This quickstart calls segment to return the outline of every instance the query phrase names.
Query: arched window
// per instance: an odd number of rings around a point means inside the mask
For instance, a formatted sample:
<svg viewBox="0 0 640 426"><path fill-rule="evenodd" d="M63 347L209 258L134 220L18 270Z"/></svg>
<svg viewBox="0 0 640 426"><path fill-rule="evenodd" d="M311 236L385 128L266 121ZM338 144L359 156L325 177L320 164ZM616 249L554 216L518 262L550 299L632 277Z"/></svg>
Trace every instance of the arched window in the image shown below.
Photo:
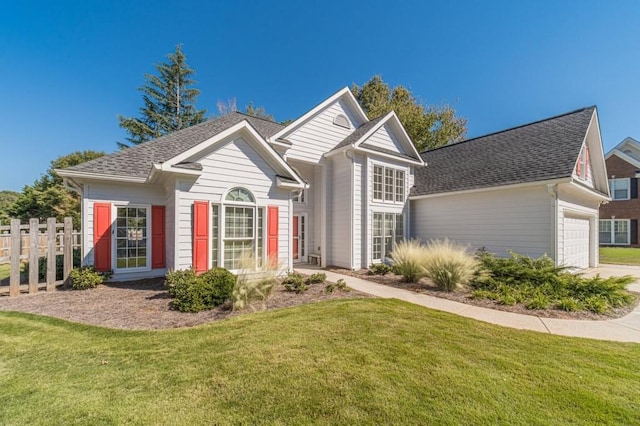
<svg viewBox="0 0 640 426"><path fill-rule="evenodd" d="M220 265L229 270L237 270L251 267L252 265L241 264L247 260L253 258L256 266L262 263L264 238L264 209L256 205L255 198L251 192L244 188L232 188L225 197L222 206L213 205L212 220L212 252L213 266Z"/></svg>

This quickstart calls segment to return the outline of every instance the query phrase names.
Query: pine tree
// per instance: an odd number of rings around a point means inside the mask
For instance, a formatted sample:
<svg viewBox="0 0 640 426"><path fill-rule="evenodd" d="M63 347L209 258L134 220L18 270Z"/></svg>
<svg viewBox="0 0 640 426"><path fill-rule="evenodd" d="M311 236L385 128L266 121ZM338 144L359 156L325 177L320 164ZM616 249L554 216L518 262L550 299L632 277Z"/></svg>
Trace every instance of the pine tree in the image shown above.
<svg viewBox="0 0 640 426"><path fill-rule="evenodd" d="M119 116L119 125L131 135L126 138L130 144L135 145L148 141L204 121L205 110L196 110L196 98L201 92L191 86L196 82L190 77L196 72L186 64L186 57L178 44L175 52L168 55L168 62L155 65L159 75L145 74L146 84L139 88L143 95L144 106L140 108L141 118L134 118ZM131 145L117 141L119 148L125 148Z"/></svg>

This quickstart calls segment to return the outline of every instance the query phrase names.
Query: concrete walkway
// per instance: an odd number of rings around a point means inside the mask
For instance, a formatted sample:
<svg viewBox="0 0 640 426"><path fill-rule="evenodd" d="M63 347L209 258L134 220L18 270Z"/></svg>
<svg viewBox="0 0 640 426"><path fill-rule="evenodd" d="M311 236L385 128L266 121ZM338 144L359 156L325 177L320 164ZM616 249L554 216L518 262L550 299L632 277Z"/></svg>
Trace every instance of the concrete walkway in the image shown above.
<svg viewBox="0 0 640 426"><path fill-rule="evenodd" d="M349 276L322 270L327 275L327 279L334 282L340 279L344 279L348 286L359 291L383 298L394 298L429 308L447 312L474 319L511 328L535 331L560 335L605 340L640 343L640 307L636 307L634 311L622 318L600 321L554 319L507 312L474 306L380 284ZM601 269L585 271L585 275L599 273L603 276L616 275L631 275L640 277L640 267L625 267L637 269L627 272L618 269L610 270L605 268L610 267L619 268L613 265L606 265ZM306 266L294 269L303 274L317 273L319 269ZM635 289L638 285L634 283L634 291L640 291Z"/></svg>

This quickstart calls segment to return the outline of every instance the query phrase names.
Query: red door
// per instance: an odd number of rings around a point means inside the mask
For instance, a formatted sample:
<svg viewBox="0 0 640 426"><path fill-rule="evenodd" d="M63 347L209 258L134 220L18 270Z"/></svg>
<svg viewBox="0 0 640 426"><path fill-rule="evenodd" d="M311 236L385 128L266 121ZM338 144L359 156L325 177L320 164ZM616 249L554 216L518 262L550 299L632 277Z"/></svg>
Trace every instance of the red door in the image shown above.
<svg viewBox="0 0 640 426"><path fill-rule="evenodd" d="M299 259L299 216L294 214L293 219L293 230L292 239L293 255L293 259L294 261Z"/></svg>

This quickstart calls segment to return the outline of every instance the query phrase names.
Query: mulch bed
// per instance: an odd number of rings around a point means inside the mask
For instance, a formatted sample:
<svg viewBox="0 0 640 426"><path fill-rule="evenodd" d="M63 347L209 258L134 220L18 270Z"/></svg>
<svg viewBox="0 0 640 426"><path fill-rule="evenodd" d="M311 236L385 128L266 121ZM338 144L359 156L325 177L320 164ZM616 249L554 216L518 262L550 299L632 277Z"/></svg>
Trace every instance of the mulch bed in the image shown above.
<svg viewBox="0 0 640 426"><path fill-rule="evenodd" d="M194 326L212 321L254 312L251 308L235 312L226 307L221 307L197 313L184 313L171 309L171 299L164 288L164 278L158 278L126 282L102 284L94 289L79 291L62 289L52 292L42 292L32 295L21 295L17 297L0 296L0 311L18 311L55 317L71 321L119 329L162 329ZM329 294L325 293L325 284L315 284L302 294L286 291L280 283L274 289L265 306L256 305L260 311L295 306L318 301L348 298L372 297L354 290L348 292L337 290Z"/></svg>
<svg viewBox="0 0 640 426"><path fill-rule="evenodd" d="M455 301L466 304L504 311L547 318L571 319L584 320L608 320L622 317L630 313L639 302L640 298L636 294L636 303L623 308L616 308L606 314L596 314L588 311L570 312L555 309L531 310L522 305L503 305L491 300L471 298L471 291L468 287L451 292L440 290L428 278L423 278L417 283L404 283L402 276L389 273L383 276L379 275L369 275L369 270L361 270L353 271L336 267L328 267L330 271L351 276L381 284Z"/></svg>

